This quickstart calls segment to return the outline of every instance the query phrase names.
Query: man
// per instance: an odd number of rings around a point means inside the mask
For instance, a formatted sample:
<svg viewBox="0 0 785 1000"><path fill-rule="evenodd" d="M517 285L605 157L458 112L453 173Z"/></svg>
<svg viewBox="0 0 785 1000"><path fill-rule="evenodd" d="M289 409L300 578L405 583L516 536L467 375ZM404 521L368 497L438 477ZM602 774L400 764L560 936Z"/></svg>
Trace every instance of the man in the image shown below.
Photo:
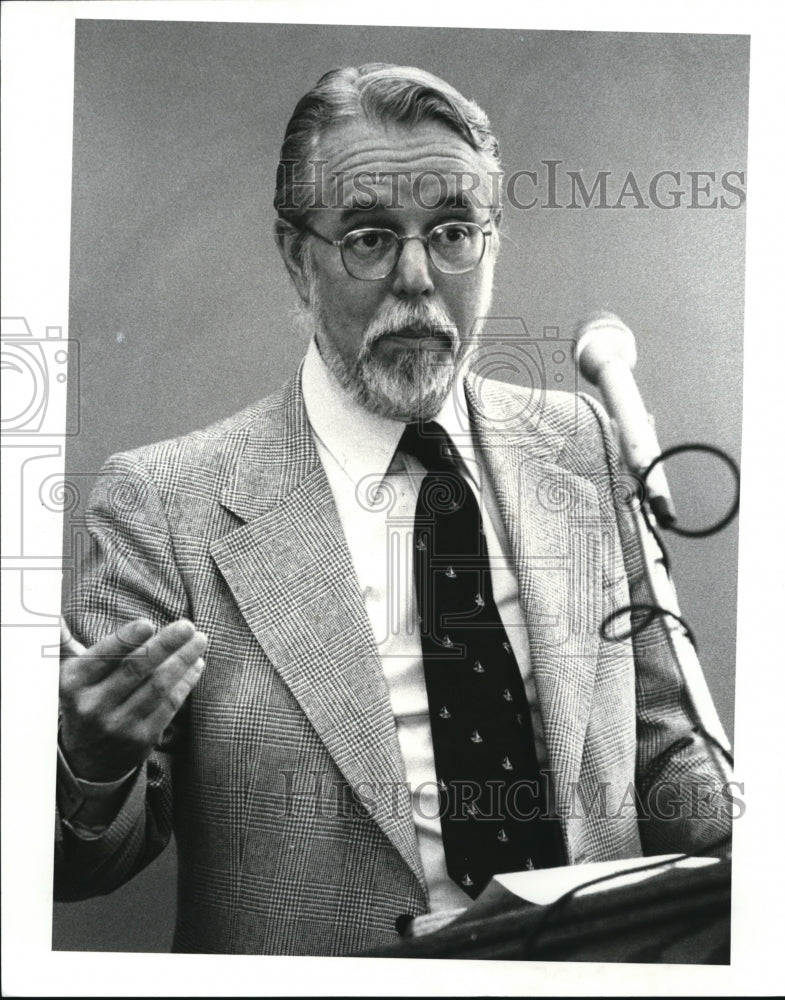
<svg viewBox="0 0 785 1000"><path fill-rule="evenodd" d="M626 641L601 638L602 621L630 604L651 602L634 515L614 502L620 483L615 446L602 410L589 399L519 389L479 379L470 370L490 303L500 224L498 147L483 112L442 81L418 69L373 65L330 72L297 105L283 142L276 194L278 246L314 333L296 377L275 395L211 428L110 459L94 494L88 520L95 548L71 603L61 683L56 892L62 900L110 891L152 860L175 830L179 861L176 951L344 954L393 942L398 916L466 907L494 872L703 848L727 833L727 815L714 809L694 819L684 788L720 795L721 775L691 735L679 676L659 621Z"/></svg>

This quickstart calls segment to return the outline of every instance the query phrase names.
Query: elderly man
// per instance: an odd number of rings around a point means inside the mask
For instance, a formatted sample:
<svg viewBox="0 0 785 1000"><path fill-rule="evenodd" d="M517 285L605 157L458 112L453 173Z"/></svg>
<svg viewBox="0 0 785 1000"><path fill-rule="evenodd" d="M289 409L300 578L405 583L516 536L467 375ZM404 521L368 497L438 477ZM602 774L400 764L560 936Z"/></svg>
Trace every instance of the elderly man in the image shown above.
<svg viewBox="0 0 785 1000"><path fill-rule="evenodd" d="M343 954L394 942L396 917L466 907L494 873L701 848L728 830L725 813L694 816L682 790L699 785L716 795L722 778L691 735L680 679L660 622L631 641L601 638L602 620L632 603L649 601L641 542L630 511L615 504L619 471L606 417L592 400L479 380L471 364L490 305L501 215L498 148L484 113L447 84L422 70L377 64L330 72L298 103L285 135L275 196L278 246L314 334L296 377L273 396L209 429L111 458L93 495L88 519L95 547L71 603L61 685L55 894L67 900L110 891L134 875L176 835L179 863L176 951ZM666 789L667 807L654 808L652 793Z"/></svg>

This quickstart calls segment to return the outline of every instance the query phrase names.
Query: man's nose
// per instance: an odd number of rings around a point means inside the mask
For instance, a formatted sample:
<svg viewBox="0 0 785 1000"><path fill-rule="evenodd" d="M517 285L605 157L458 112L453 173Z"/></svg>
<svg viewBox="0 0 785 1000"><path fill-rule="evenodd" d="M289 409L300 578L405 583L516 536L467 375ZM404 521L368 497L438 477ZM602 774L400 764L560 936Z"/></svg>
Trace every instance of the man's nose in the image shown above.
<svg viewBox="0 0 785 1000"><path fill-rule="evenodd" d="M431 272L431 263L423 237L405 238L394 273L393 292L400 297L409 297L431 294L434 289Z"/></svg>

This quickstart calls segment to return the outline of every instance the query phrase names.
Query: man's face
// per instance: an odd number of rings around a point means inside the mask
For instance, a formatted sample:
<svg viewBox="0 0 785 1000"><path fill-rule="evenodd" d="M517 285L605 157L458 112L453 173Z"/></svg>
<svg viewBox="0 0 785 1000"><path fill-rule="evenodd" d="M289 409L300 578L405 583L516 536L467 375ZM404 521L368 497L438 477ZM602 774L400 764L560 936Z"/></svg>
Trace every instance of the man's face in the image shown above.
<svg viewBox="0 0 785 1000"><path fill-rule="evenodd" d="M329 240L339 240L354 230L370 227L386 228L401 236L426 236L434 227L450 222L473 222L489 233L482 258L474 270L459 274L442 273L430 259L424 242L408 239L391 274L378 280L362 280L347 273L339 249L309 235L303 268L292 276L310 312L320 353L336 377L360 404L376 413L402 420L434 417L450 390L455 373L479 330L478 319L488 314L498 239L491 206L492 184L490 163L447 127L431 121L414 127L374 125L363 121L341 125L325 134L315 158L325 161L324 178L340 177L340 187L328 186L322 199L329 207L311 210L307 224Z"/></svg>

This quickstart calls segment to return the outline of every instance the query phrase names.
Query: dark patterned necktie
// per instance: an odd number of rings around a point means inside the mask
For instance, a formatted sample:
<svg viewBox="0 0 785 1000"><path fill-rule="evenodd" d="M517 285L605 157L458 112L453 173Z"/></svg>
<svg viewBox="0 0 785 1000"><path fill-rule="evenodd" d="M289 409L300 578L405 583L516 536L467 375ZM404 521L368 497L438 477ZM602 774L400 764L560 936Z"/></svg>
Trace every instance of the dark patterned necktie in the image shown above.
<svg viewBox="0 0 785 1000"><path fill-rule="evenodd" d="M550 867L561 863L557 820L542 818L546 809L545 792L535 750L530 711L517 662L494 600L488 556L477 500L461 471L457 454L447 434L437 423L407 425L399 449L418 458L427 470L419 492L414 523L414 561L419 623L439 794L442 834L448 873L471 897L476 897L495 873Z"/></svg>

